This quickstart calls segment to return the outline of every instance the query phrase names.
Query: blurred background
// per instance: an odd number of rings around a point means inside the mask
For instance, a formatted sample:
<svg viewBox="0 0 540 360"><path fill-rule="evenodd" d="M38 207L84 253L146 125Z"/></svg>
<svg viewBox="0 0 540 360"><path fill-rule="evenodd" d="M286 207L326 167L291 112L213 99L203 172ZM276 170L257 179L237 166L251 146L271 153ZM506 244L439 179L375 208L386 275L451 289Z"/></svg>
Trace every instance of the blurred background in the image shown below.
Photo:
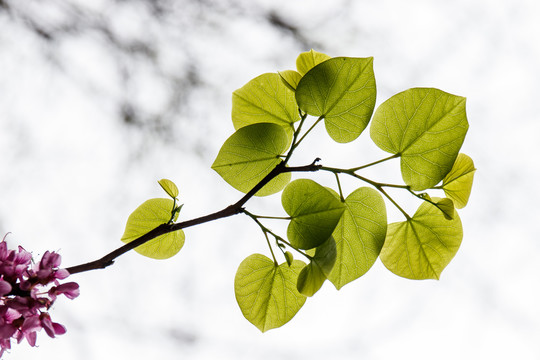
<svg viewBox="0 0 540 360"><path fill-rule="evenodd" d="M209 168L224 140L234 131L230 118L232 92L260 73L294 68L297 54L312 48L333 56L374 57L379 104L397 92L416 86L435 87L466 98L470 129L461 151L473 157L477 171L469 205L460 212L465 234L461 249L438 281L411 281L394 276L378 261L366 275L337 292L328 282L286 326L262 334L242 316L234 297L233 280L239 262L253 252L269 253L259 228L246 217L239 216L186 229L186 244L178 255L167 261L150 260L132 252L121 257L110 268L72 276L82 286L79 299L58 299L51 313L54 320L66 325L68 333L52 340L43 332L38 335L38 349L22 343L3 357L7 359L164 359L367 359L540 359L540 244L539 229L540 177L538 99L540 92L540 6L535 0L421 1L195 0L0 0L0 236L6 235L10 248L20 244L39 258L47 249L60 252L67 267L99 258L119 246L128 214L149 197L165 197L156 180L169 177L179 185L183 220L216 211L236 201L241 196ZM379 159L385 155L370 141L367 130L357 141L346 145L332 144L320 126L291 162L303 166L319 156L327 166L355 166ZM279 194L247 203L255 213L282 215ZM378 173L400 181L396 163ZM418 204L406 196L399 198L412 213ZM332 179L317 173L308 177L333 186ZM389 203L389 221L402 220ZM286 224L273 222L266 225L281 232ZM345 184L348 193L361 184Z"/></svg>

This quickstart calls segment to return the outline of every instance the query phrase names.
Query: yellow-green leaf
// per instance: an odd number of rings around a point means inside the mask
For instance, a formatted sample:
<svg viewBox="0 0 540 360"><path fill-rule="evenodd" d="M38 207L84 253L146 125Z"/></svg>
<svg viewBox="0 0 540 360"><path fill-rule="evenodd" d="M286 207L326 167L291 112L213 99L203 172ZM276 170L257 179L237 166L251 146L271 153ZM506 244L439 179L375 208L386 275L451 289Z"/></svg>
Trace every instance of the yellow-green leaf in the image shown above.
<svg viewBox="0 0 540 360"><path fill-rule="evenodd" d="M241 88L233 92L232 103L232 119L235 130L256 123L273 123L282 126L291 140L294 129L293 123L300 119L294 93L283 82L279 74L275 73L267 73L254 78Z"/></svg>
<svg viewBox="0 0 540 360"><path fill-rule="evenodd" d="M460 246L463 235L461 220L456 212L453 220L447 220L440 210L434 205L427 202L423 202L413 217L406 221L389 224L384 245L380 254L381 260L386 267L396 275L411 279L439 279L441 273L453 258ZM434 202L441 199L433 198Z"/></svg>
<svg viewBox="0 0 540 360"><path fill-rule="evenodd" d="M297 58L296 63L297 68L298 72L301 76L305 75L307 72L317 65L331 58L331 57L323 53L318 52L311 49L310 51L301 53Z"/></svg>
<svg viewBox="0 0 540 360"><path fill-rule="evenodd" d="M471 192L473 182L474 174L476 170L472 159L467 155L460 153L457 158L450 172L444 177L442 186L446 196L447 196L454 201L456 208L460 209L466 206Z"/></svg>
<svg viewBox="0 0 540 360"><path fill-rule="evenodd" d="M314 67L302 77L296 89L296 100L301 110L312 116L324 117L326 129L331 138L337 142L344 143L352 141L358 137L366 127L369 122L375 106L376 96L376 86L373 68L373 58L357 58L337 57L325 61Z"/></svg>
<svg viewBox="0 0 540 360"><path fill-rule="evenodd" d="M441 181L451 169L463 142L468 129L468 124L465 107L466 99L434 88L413 88L397 94L393 96L378 107L374 115L370 131L371 137L375 144L385 151L401 156L401 173L406 184L410 186L412 190L418 191L433 187Z"/></svg>
<svg viewBox="0 0 540 360"><path fill-rule="evenodd" d="M227 182L236 189L246 194L281 162L280 156L289 148L289 140L283 127L270 123L257 123L239 129L225 141L211 167ZM282 173L272 180L255 194L259 196L266 196L282 190L290 180L291 173Z"/></svg>
<svg viewBox="0 0 540 360"><path fill-rule="evenodd" d="M302 269L298 277L297 286L298 291L303 295L311 297L320 289L330 273L331 272L336 260L336 244L334 239L331 236L327 241L317 247L309 264Z"/></svg>
<svg viewBox="0 0 540 360"><path fill-rule="evenodd" d="M147 233L162 224L167 223L170 219L174 202L170 199L157 198L148 200L142 204L129 216L124 233L121 239L124 243L128 243ZM180 251L184 244L185 236L183 230L177 230L155 238L142 245L138 246L134 250L145 256L156 259L164 259L172 257Z"/></svg>
<svg viewBox="0 0 540 360"><path fill-rule="evenodd" d="M300 271L305 265L302 261L293 260L290 266L285 262L278 266L272 260L261 254L253 254L245 259L240 265L235 276L235 294L237 302L245 318L263 332L283 325L292 319L306 301L306 297L297 292L296 283Z"/></svg>
<svg viewBox="0 0 540 360"><path fill-rule="evenodd" d="M378 257L385 240L387 225L386 207L383 199L377 191L371 188L363 187L352 192L344 201L345 210L333 233L336 244L337 256L336 262L328 278L338 290L348 283L364 275L372 266Z"/></svg>
<svg viewBox="0 0 540 360"><path fill-rule="evenodd" d="M289 184L282 193L282 203L284 210L288 213L291 218L287 231L287 235L290 242L294 247L302 249L310 249L319 246L331 236L344 210L344 205L331 193L325 188L312 180L306 179L297 179Z"/></svg>
<svg viewBox="0 0 540 360"><path fill-rule="evenodd" d="M444 216L447 220L451 220L453 219L455 215L455 211L454 204L452 200L448 198L444 198L439 200L436 202L436 205L443 214Z"/></svg>
<svg viewBox="0 0 540 360"><path fill-rule="evenodd" d="M287 70L283 71L278 71L278 73L280 77L283 82L290 90L295 91L298 84L302 77L302 75L296 71L292 70Z"/></svg>
<svg viewBox="0 0 540 360"><path fill-rule="evenodd" d="M175 183L170 180L166 179L162 179L158 181L158 182L165 192L174 199L174 198L178 197L179 193L178 189Z"/></svg>
<svg viewBox="0 0 540 360"><path fill-rule="evenodd" d="M294 258L291 252L287 251L284 254L286 261L289 266L291 266L294 259Z"/></svg>

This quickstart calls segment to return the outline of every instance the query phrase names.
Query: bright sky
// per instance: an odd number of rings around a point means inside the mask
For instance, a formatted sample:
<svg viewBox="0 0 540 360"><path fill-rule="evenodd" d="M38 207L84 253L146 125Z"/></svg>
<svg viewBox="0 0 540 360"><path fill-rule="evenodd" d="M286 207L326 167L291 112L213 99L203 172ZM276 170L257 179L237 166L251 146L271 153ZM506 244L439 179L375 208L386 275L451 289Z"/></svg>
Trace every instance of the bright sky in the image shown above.
<svg viewBox="0 0 540 360"><path fill-rule="evenodd" d="M96 30L44 44L0 11L0 229L12 247L19 244L38 256L48 249L61 251L66 267L95 259L118 247L128 214L147 198L164 196L156 181L166 176L179 184L185 219L215 211L235 201L240 195L209 168L222 142L232 133L230 93L260 73L293 68L296 56L310 44L332 56L374 56L379 104L394 93L416 86L431 86L466 97L470 129L462 151L472 157L478 170L469 206L460 212L465 234L461 249L438 281L410 281L393 275L378 261L367 275L338 292L328 283L286 326L263 334L243 318L234 298L233 281L238 264L253 252L268 252L260 231L245 217L232 218L186 230L187 242L179 255L167 261L148 260L135 253L122 256L111 268L72 277L81 284L81 296L73 301L61 299L52 311L53 319L67 326L68 333L56 339L38 336L39 348L17 345L5 359L126 359L367 359L540 359L539 233L535 225L540 218L539 161L534 156L540 152L538 111L540 47L540 8L535 1L342 1L322 2L278 0L239 1L214 10L181 2L164 21L153 22L142 2L125 3L104 0L93 5L94 16L112 19L118 39L149 41L158 55L155 67L141 56L126 60ZM339 147L325 139L322 127L292 163L305 164L320 156L328 165L366 163L383 157L365 134L355 143ZM62 3L50 0L50 7L41 2L28 2L27 14L40 14L45 23L55 23L70 13ZM130 100L146 116L142 124L162 124L164 131L154 131L151 126L127 126L119 119L118 104ZM307 45L273 28L263 16L270 11L297 26ZM279 195L250 202L258 212L280 213ZM176 94L177 84L192 87L193 91ZM398 214L391 212L391 221L400 221Z"/></svg>

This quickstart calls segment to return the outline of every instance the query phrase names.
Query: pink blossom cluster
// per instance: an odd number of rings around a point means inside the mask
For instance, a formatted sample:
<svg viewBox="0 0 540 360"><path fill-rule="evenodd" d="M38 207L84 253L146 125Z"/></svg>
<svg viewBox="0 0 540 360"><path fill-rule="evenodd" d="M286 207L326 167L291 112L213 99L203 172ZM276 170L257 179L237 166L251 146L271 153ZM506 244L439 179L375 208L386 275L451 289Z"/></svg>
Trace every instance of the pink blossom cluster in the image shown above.
<svg viewBox="0 0 540 360"><path fill-rule="evenodd" d="M31 254L19 246L17 250L9 250L5 241L0 241L0 358L6 349L11 349L11 340L15 339L19 343L25 338L32 347L36 344L37 331L43 329L51 337L65 333L67 329L62 325L52 321L48 311L58 296L64 294L68 299L73 299L79 295L79 285L74 282L60 284L58 280L62 280L69 276L69 272L59 268L61 260L60 255L54 252L45 252L38 263L33 264Z"/></svg>

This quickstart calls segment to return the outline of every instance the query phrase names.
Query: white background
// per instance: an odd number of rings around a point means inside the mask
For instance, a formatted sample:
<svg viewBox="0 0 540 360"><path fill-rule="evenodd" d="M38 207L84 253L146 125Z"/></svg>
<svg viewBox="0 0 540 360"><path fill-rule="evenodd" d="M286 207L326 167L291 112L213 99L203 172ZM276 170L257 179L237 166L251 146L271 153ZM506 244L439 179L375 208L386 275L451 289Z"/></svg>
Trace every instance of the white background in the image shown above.
<svg viewBox="0 0 540 360"><path fill-rule="evenodd" d="M156 181L165 177L178 183L184 205L180 218L188 219L221 209L241 196L209 168L223 141L232 133L230 93L261 73L294 68L296 56L311 45L332 56L374 56L379 104L394 93L416 86L431 86L466 97L470 129L461 151L473 157L477 171L469 205L460 212L465 234L461 248L438 281L409 281L392 274L378 261L367 275L338 292L328 283L287 325L263 334L244 319L234 299L233 278L240 260L255 252L268 253L262 234L250 220L240 216L186 229L186 245L176 257L166 261L149 260L133 252L123 256L110 268L72 276L81 286L81 296L73 301L61 298L50 312L54 320L66 325L68 333L53 340L40 332L37 348L17 344L6 359L175 359L420 359L540 359L540 241L539 138L540 12L536 1L327 1L236 1L213 7L206 2L180 2L166 22L154 21L142 1L122 2L103 0L80 6L108 20L121 39L144 39L159 49L157 65L131 59L120 59L97 32L88 31L46 44L12 16L0 12L0 235L11 232L7 239L11 248L19 244L39 257L46 249L60 251L65 267L93 260L118 247L128 214L147 198L164 196ZM371 143L367 132L350 145L333 145L320 127L291 163L302 166L321 156L325 165L360 165L386 156ZM167 108L172 86L163 78L185 74L188 68L197 70L197 85L165 118L172 121L163 133L148 126L123 125L116 106L127 98L136 103L149 118ZM15 7L53 24L67 14L61 2L18 1ZM303 40L272 27L263 15L273 11L298 28ZM254 211L281 215L279 195L249 202ZM127 83L122 79L120 62L132 76ZM389 203L390 221L401 220ZM419 204L401 198L410 212ZM326 177L313 178L332 184Z"/></svg>

